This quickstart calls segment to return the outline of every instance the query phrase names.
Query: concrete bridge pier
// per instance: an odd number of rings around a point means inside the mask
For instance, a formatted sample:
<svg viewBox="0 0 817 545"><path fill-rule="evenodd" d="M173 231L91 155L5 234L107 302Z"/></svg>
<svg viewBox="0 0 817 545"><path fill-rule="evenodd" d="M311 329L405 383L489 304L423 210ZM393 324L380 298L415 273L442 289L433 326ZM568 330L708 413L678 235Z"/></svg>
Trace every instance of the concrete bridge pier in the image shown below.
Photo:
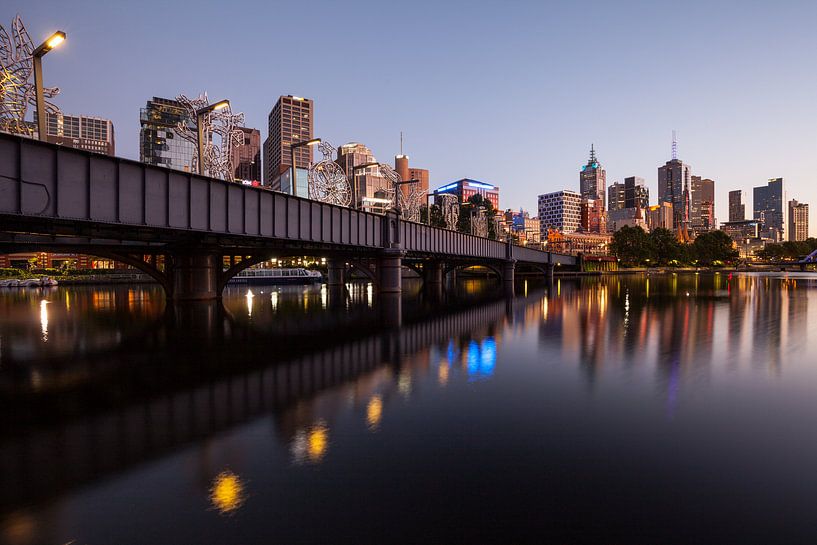
<svg viewBox="0 0 817 545"><path fill-rule="evenodd" d="M512 260L507 260L503 263L502 276L503 285L505 290L506 294L512 295L514 294L515 276L515 267L516 261L511 259Z"/></svg>
<svg viewBox="0 0 817 545"><path fill-rule="evenodd" d="M400 294L402 290L402 271L401 266L404 253L401 248L385 248L377 260L376 271L379 282L379 292L382 294L388 294L393 293Z"/></svg>
<svg viewBox="0 0 817 545"><path fill-rule="evenodd" d="M423 265L424 279L424 284L429 287L443 284L444 274L442 263L436 260L428 260Z"/></svg>
<svg viewBox="0 0 817 545"><path fill-rule="evenodd" d="M221 295L220 288L220 279L222 272L222 258L220 253L214 252L181 252L172 254L172 264L168 272L170 276L169 283L172 289L169 298L175 301L205 301L219 299Z"/></svg>
<svg viewBox="0 0 817 545"><path fill-rule="evenodd" d="M328 281L327 283L329 287L345 286L346 276L346 265L344 261L339 259L331 259L327 261L328 273Z"/></svg>

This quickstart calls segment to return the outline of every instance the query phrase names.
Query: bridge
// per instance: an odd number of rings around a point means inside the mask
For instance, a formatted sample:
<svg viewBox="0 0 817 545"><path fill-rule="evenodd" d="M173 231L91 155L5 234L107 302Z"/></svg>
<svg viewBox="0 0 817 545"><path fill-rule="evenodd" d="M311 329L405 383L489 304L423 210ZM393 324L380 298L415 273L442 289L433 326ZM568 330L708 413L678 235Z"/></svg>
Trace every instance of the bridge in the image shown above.
<svg viewBox="0 0 817 545"><path fill-rule="evenodd" d="M323 203L273 191L65 147L0 132L0 252L53 251L84 253L114 259L143 271L162 285L169 300L217 300L229 279L247 267L280 256L318 256L327 258L329 287L342 287L352 269L368 276L379 293L400 293L402 266L414 268L429 285L441 285L447 272L463 267L478 265L492 269L507 286L513 287L516 266L524 266L552 276L555 265L582 266L580 257L547 252L404 220L395 211L381 215Z"/></svg>

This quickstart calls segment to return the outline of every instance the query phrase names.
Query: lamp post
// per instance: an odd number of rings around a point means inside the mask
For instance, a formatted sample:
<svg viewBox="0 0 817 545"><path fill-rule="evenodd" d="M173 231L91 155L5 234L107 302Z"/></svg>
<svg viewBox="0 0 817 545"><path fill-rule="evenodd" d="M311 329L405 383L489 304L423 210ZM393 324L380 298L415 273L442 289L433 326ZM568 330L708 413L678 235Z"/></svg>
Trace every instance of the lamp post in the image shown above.
<svg viewBox="0 0 817 545"><path fill-rule="evenodd" d="M291 188L291 194L294 195L296 194L296 156L295 152L296 148L315 145L321 142L321 138L314 138L308 140L290 144L291 161L292 165Z"/></svg>
<svg viewBox="0 0 817 545"><path fill-rule="evenodd" d="M203 117L211 112L223 109L230 106L229 100L225 99L204 107L196 111L197 138L198 156L198 173L203 176L205 174L204 169L204 152Z"/></svg>
<svg viewBox="0 0 817 545"><path fill-rule="evenodd" d="M397 209L398 197L398 191L402 191L399 186L407 184L417 183L421 180L412 178L408 180L402 181L394 181L394 209L399 212L403 212Z"/></svg>
<svg viewBox="0 0 817 545"><path fill-rule="evenodd" d="M42 62L42 57L50 51L61 44L66 38L66 34L62 31L57 31L33 51L32 58L35 86L35 96L37 120L38 134L39 140L45 141L47 127L44 96L43 91Z"/></svg>
<svg viewBox="0 0 817 545"><path fill-rule="evenodd" d="M369 162L360 165L356 165L352 167L352 172L354 191L353 189L354 207L355 209L359 209L359 200L357 178L357 171L359 170L368 168L374 166L378 166L381 164L378 162Z"/></svg>

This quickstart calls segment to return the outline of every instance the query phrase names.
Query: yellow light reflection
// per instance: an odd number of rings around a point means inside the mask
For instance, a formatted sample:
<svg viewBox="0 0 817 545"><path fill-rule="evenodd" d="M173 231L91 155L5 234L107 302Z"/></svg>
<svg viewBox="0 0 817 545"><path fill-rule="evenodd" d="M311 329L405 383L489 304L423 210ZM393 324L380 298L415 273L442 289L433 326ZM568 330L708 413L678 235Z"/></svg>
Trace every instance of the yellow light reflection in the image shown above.
<svg viewBox="0 0 817 545"><path fill-rule="evenodd" d="M403 396L407 397L411 393L412 385L412 378L410 370L404 367L400 372L398 379L398 390Z"/></svg>
<svg viewBox="0 0 817 545"><path fill-rule="evenodd" d="M253 305L253 301L254 295L251 290L248 290L246 297L248 316L249 317L253 316L252 315Z"/></svg>
<svg viewBox="0 0 817 545"><path fill-rule="evenodd" d="M328 448L328 428L323 424L318 424L311 429L308 435L308 448L307 453L310 461L314 463L320 462L325 455Z"/></svg>
<svg viewBox="0 0 817 545"><path fill-rule="evenodd" d="M40 312L41 334L43 343L48 341L48 312L47 307L48 301L44 300L41 300L40 305Z"/></svg>
<svg viewBox="0 0 817 545"><path fill-rule="evenodd" d="M443 361L440 365L438 369L438 384L441 386L446 386L449 379L449 368L447 362Z"/></svg>
<svg viewBox="0 0 817 545"><path fill-rule="evenodd" d="M367 425L370 431L375 431L378 429L382 416L383 403L380 395L375 395L370 400L367 406L366 417Z"/></svg>
<svg viewBox="0 0 817 545"><path fill-rule="evenodd" d="M373 287L372 283L368 283L366 287L366 291L367 303L369 307L373 307Z"/></svg>
<svg viewBox="0 0 817 545"><path fill-rule="evenodd" d="M273 291L270 296L271 300L272 310L277 310L278 305L278 301L279 295L277 291Z"/></svg>
<svg viewBox="0 0 817 545"><path fill-rule="evenodd" d="M246 498L244 491L244 486L240 478L229 470L225 470L215 477L210 490L210 499L212 506L222 514L231 514L241 507Z"/></svg>

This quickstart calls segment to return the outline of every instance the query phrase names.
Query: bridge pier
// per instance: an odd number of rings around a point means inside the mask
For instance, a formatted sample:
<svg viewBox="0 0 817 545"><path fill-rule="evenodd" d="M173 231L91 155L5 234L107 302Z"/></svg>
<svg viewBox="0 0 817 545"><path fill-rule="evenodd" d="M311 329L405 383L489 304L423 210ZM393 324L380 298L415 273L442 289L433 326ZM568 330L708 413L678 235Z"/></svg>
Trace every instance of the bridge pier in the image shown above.
<svg viewBox="0 0 817 545"><path fill-rule="evenodd" d="M204 301L217 299L221 298L220 285L220 279L222 272L222 258L220 253L212 252L185 252L172 254L172 265L168 272L170 276L169 284L172 288L169 298L175 301Z"/></svg>
<svg viewBox="0 0 817 545"><path fill-rule="evenodd" d="M443 267L441 262L436 260L428 260L423 265L424 278L423 281L429 287L436 285L442 285L444 280Z"/></svg>
<svg viewBox="0 0 817 545"><path fill-rule="evenodd" d="M516 261L512 259L509 260L506 260L503 264L502 275L502 279L505 291L509 294L514 294L515 274L515 267Z"/></svg>
<svg viewBox="0 0 817 545"><path fill-rule="evenodd" d="M339 259L331 259L327 261L328 271L328 286L332 287L341 286L345 286L346 278L346 266L344 261Z"/></svg>
<svg viewBox="0 0 817 545"><path fill-rule="evenodd" d="M402 259L404 252L399 248L385 248L381 253L377 260L376 271L379 282L379 293L384 294L394 293L400 294L402 290Z"/></svg>

